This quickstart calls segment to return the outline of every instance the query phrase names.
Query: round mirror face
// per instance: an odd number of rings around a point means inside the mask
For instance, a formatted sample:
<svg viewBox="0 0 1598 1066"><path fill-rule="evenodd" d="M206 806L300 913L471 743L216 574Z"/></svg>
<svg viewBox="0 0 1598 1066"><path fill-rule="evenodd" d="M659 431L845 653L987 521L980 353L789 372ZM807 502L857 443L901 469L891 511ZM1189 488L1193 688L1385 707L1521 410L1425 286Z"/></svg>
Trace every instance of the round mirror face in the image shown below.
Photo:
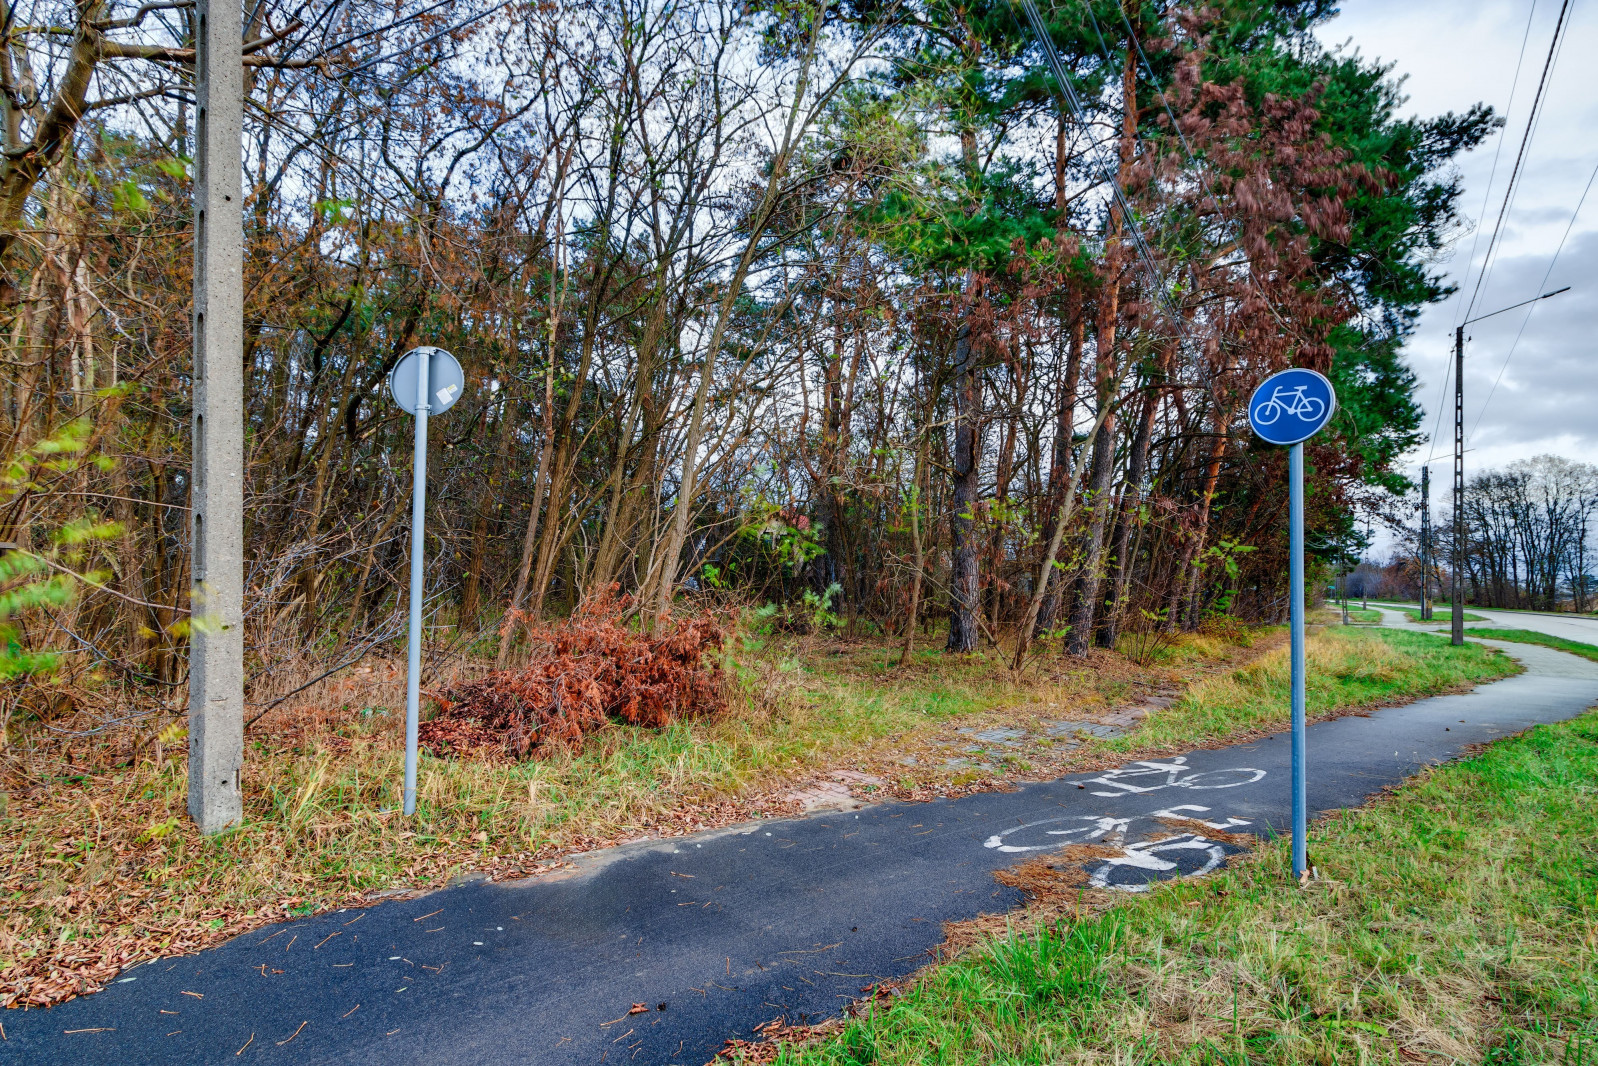
<svg viewBox="0 0 1598 1066"><path fill-rule="evenodd" d="M1290 445L1302 442L1321 430L1330 420L1336 409L1335 391L1327 378L1312 369L1292 368L1272 375L1259 385L1250 399L1248 409L1251 428L1262 441L1278 445Z"/></svg>
<svg viewBox="0 0 1598 1066"><path fill-rule="evenodd" d="M396 365L389 375L389 387L393 400L409 414L417 414L419 402L418 381L423 359L427 359L426 401L429 415L437 415L446 411L458 401L464 390L464 376L461 366L450 352L435 347L423 346L407 352Z"/></svg>

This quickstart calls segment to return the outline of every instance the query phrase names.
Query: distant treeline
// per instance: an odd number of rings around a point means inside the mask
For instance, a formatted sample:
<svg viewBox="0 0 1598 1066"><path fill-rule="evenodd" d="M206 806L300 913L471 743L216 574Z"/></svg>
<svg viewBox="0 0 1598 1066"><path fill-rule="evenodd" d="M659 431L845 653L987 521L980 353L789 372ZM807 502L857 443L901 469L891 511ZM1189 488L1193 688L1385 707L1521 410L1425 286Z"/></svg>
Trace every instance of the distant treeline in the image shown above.
<svg viewBox="0 0 1598 1066"><path fill-rule="evenodd" d="M1547 454L1472 476L1465 485L1465 573L1467 602L1486 607L1593 612L1598 585L1598 466ZM1419 528L1414 525L1406 532L1406 544L1384 568L1363 563L1348 575L1349 594L1412 599L1420 594ZM1431 594L1446 599L1451 580L1454 542L1451 510L1444 508L1435 520Z"/></svg>

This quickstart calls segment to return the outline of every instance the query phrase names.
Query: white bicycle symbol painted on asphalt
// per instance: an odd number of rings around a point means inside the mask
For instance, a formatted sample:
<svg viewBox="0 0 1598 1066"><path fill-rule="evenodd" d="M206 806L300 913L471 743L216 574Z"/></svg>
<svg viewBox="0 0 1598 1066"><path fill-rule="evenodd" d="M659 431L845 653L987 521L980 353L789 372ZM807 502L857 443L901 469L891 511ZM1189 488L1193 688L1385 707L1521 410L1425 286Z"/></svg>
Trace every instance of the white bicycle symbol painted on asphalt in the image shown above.
<svg viewBox="0 0 1598 1066"><path fill-rule="evenodd" d="M1254 409L1252 419L1258 425L1272 425L1283 413L1308 422L1316 422L1325 413L1325 403L1321 399L1305 395L1306 385L1300 385L1290 389L1279 386L1274 389L1272 396Z"/></svg>
<svg viewBox="0 0 1598 1066"><path fill-rule="evenodd" d="M1172 787L1199 790L1231 788L1254 783L1266 777L1266 770L1242 767L1198 772L1187 765L1185 755L1166 760L1140 761L1079 783L1085 786L1100 785L1091 795L1113 797L1128 794L1141 794Z"/></svg>
<svg viewBox="0 0 1598 1066"><path fill-rule="evenodd" d="M1196 832L1123 843L1133 833L1133 824L1147 821L1150 833L1163 826L1163 819L1197 822L1220 832L1231 831L1251 824L1247 819L1229 817L1222 823L1199 818L1211 808L1195 805L1180 805L1147 815L1122 818L1110 816L1065 816L1013 827L989 837L984 846L1009 854L1058 849L1075 844L1100 843L1120 847L1122 853L1105 858L1088 876L1092 887L1138 892L1147 891L1155 879L1201 876L1218 868L1225 861L1229 845Z"/></svg>

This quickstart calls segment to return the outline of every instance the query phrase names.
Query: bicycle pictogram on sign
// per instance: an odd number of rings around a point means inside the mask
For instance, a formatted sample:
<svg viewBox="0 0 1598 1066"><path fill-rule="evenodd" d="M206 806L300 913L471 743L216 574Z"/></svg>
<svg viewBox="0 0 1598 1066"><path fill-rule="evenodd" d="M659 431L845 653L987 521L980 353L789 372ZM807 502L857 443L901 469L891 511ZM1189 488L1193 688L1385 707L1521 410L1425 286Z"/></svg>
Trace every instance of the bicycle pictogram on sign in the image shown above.
<svg viewBox="0 0 1598 1066"><path fill-rule="evenodd" d="M1252 418L1257 425L1272 425L1283 414L1306 421L1317 421L1325 411L1325 402L1317 398L1305 395L1308 386L1302 384L1290 389L1278 386L1269 398L1254 408Z"/></svg>

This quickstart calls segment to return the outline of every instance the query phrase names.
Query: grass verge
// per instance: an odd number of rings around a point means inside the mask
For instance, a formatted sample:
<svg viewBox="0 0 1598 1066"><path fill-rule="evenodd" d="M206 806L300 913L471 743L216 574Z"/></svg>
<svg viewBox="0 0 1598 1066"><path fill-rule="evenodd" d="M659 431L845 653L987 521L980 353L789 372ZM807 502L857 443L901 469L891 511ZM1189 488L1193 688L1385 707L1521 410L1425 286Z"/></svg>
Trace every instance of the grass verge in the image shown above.
<svg viewBox="0 0 1598 1066"><path fill-rule="evenodd" d="M1108 652L1086 664L1039 656L1034 669L1018 679L996 659L923 653L898 669L899 648L884 643L812 640L743 645L731 711L657 730L617 725L589 737L585 747L519 763L501 759L421 759L416 818L397 814L403 755L403 662L384 662L354 670L267 717L246 739L245 822L210 839L199 835L185 816L187 769L180 729L54 739L47 733L11 743L0 755L0 1005L47 1005L97 988L134 960L195 950L254 926L366 900L374 893L431 888L462 872L536 873L573 851L800 811L791 797L795 783L832 766L892 766L895 790L967 791L992 774L948 769L941 756L910 768L894 760L927 736L1008 713L1094 717L1137 693L1229 667L1253 638L1246 630L1227 639L1183 634L1154 666L1141 667Z"/></svg>
<svg viewBox="0 0 1598 1066"><path fill-rule="evenodd" d="M1554 649L1571 653L1598 662L1598 646L1569 640L1564 638L1539 632L1520 629L1477 628L1469 631L1470 637L1540 645Z"/></svg>
<svg viewBox="0 0 1598 1066"><path fill-rule="evenodd" d="M1329 627L1311 635L1306 647L1306 712L1311 720L1457 691L1520 672L1521 667L1494 649L1474 643L1455 648L1445 639L1432 634L1391 629L1352 629ZM1099 747L1112 752L1204 746L1250 734L1277 730L1289 724L1290 661L1287 648L1279 648L1232 672L1195 683L1175 704L1148 718L1141 729L1126 737L1100 742Z"/></svg>
<svg viewBox="0 0 1598 1066"><path fill-rule="evenodd" d="M1448 623L1451 619L1451 612L1445 607L1439 608L1434 607L1432 619L1427 624ZM1419 610L1407 610L1403 611L1408 620L1413 623L1424 623ZM1463 622L1478 622L1488 620L1482 616L1467 611L1463 613L1462 618Z"/></svg>
<svg viewBox="0 0 1598 1066"><path fill-rule="evenodd" d="M1506 1064L1598 1062L1598 853L1593 782L1598 779L1598 713L1499 743L1472 760L1435 769L1388 798L1312 826L1311 852L1327 879L1302 889L1293 885L1286 841L1262 846L1254 858L1202 881L1182 882L1035 930L995 939L952 963L929 970L906 993L817 1044L784 1048L774 1060L787 1066L1088 1062L1213 1064L1406 1063L1434 1061Z"/></svg>

